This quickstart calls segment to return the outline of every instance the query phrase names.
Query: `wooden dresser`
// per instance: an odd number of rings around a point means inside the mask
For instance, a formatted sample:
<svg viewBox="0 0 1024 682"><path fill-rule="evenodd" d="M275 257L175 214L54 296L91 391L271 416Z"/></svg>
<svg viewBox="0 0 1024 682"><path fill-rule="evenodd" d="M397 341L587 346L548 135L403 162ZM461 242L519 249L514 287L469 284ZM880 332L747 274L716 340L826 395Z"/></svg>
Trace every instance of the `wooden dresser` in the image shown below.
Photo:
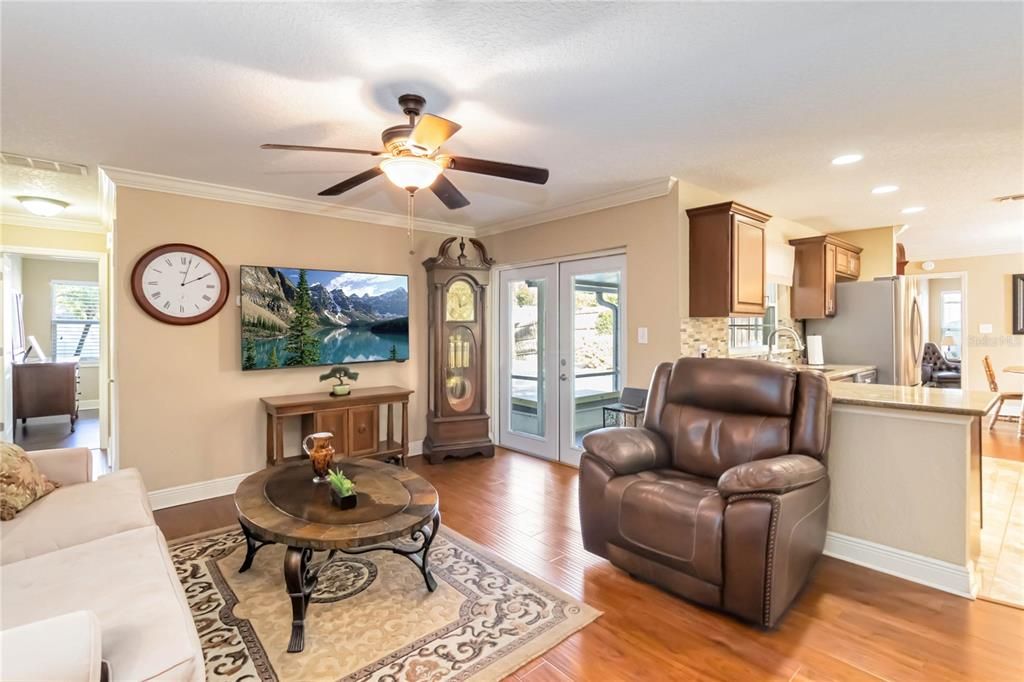
<svg viewBox="0 0 1024 682"><path fill-rule="evenodd" d="M79 410L79 363L76 358L64 361L54 361L17 363L13 365L13 416L15 421L20 419L24 425L29 418L68 415L70 419L71 431L74 432Z"/></svg>
<svg viewBox="0 0 1024 682"><path fill-rule="evenodd" d="M324 392L260 398L266 412L267 437L266 452L268 467L284 462L283 421L285 417L300 416L302 420L302 436L325 430L335 434L333 445L338 457L376 457L382 459L398 459L404 467L408 449L408 403L412 390L394 386L352 389L348 396L332 396ZM394 407L397 403L401 408L399 441L395 439ZM380 416L382 408L386 413L384 438L379 435Z"/></svg>

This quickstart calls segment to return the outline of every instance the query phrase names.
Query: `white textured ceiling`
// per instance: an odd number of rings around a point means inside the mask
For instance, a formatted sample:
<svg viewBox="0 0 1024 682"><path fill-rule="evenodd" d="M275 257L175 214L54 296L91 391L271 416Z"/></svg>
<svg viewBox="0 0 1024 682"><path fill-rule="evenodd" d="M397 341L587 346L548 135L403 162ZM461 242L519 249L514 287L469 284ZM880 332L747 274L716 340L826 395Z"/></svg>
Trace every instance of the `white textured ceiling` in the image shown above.
<svg viewBox="0 0 1024 682"><path fill-rule="evenodd" d="M4 3L2 11L2 150L80 163L108 165L306 198L373 163L367 157L258 150L263 141L377 148L380 129L403 121L393 98L407 90L427 96L427 110L461 122L463 129L445 148L451 153L549 167L552 180L543 187L454 172L449 175L473 204L451 213L429 195L417 203L421 216L482 228L670 174L820 230L833 231L911 222L904 239L913 258L1024 249L1024 203L994 204L992 197L1024 191L1024 7L1021 3L421 4ZM347 205L401 213L403 194L380 178L336 200ZM861 164L833 168L830 158L852 150L866 155ZM899 193L872 197L870 188L897 183ZM924 204L928 211L906 218L899 209Z"/></svg>

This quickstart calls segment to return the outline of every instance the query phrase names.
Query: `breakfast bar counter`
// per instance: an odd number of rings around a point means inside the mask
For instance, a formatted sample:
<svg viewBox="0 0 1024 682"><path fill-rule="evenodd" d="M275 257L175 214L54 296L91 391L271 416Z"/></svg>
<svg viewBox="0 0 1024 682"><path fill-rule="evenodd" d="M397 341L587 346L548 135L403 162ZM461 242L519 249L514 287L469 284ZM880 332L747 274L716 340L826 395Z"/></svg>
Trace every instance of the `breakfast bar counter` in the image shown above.
<svg viewBox="0 0 1024 682"><path fill-rule="evenodd" d="M832 482L826 554L970 598L976 593L975 574L982 520L981 497L981 431L983 417L995 406L997 395L983 391L852 383L833 381L831 435L827 464Z"/></svg>
<svg viewBox="0 0 1024 682"><path fill-rule="evenodd" d="M841 382L831 383L834 404L887 408L975 416L983 416L991 411L998 399L998 394L985 391L972 391L957 389L948 389L914 386L903 386Z"/></svg>

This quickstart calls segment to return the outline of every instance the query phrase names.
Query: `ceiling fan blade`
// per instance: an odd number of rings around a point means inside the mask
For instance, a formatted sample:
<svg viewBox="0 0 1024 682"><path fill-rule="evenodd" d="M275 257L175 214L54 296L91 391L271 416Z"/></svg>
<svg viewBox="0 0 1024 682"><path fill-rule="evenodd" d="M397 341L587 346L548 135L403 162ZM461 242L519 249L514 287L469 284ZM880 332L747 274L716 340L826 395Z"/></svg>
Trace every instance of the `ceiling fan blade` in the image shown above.
<svg viewBox="0 0 1024 682"><path fill-rule="evenodd" d="M548 169L470 158L451 155L448 159L448 167L453 170L487 175L536 184L544 184L548 181L549 173Z"/></svg>
<svg viewBox="0 0 1024 682"><path fill-rule="evenodd" d="M321 196L337 196L366 182L382 174L381 168L377 166L349 178L341 182L318 193Z"/></svg>
<svg viewBox="0 0 1024 682"><path fill-rule="evenodd" d="M422 114L408 139L408 144L421 150L428 154L432 153L457 132L461 129L461 125L449 120L430 114Z"/></svg>
<svg viewBox="0 0 1024 682"><path fill-rule="evenodd" d="M267 150L287 150L328 152L343 153L364 154L374 156L382 155L385 152L357 149L300 145L272 144L262 144L259 148Z"/></svg>
<svg viewBox="0 0 1024 682"><path fill-rule="evenodd" d="M468 206L470 202L455 186L455 185L442 174L438 176L434 182L430 187L431 191L439 198L446 207L453 210Z"/></svg>

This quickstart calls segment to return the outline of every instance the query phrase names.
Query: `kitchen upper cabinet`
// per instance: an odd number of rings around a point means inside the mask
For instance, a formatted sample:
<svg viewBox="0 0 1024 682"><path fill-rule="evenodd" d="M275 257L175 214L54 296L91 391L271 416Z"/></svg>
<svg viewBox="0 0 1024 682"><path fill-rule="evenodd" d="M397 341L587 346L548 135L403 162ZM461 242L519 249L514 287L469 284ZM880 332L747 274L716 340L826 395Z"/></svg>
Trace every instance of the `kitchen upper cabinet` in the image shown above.
<svg viewBox="0 0 1024 682"><path fill-rule="evenodd" d="M796 248L795 258L794 281L792 291L792 316L796 319L819 319L833 316L837 313L836 296L836 284L840 281L856 281L860 275L860 247L831 235L792 240L790 244Z"/></svg>
<svg viewBox="0 0 1024 682"><path fill-rule="evenodd" d="M690 272L689 279L690 301L690 317L726 317L736 315L763 315L765 302L765 224L770 219L769 215L734 202L727 202L686 210L689 220Z"/></svg>

